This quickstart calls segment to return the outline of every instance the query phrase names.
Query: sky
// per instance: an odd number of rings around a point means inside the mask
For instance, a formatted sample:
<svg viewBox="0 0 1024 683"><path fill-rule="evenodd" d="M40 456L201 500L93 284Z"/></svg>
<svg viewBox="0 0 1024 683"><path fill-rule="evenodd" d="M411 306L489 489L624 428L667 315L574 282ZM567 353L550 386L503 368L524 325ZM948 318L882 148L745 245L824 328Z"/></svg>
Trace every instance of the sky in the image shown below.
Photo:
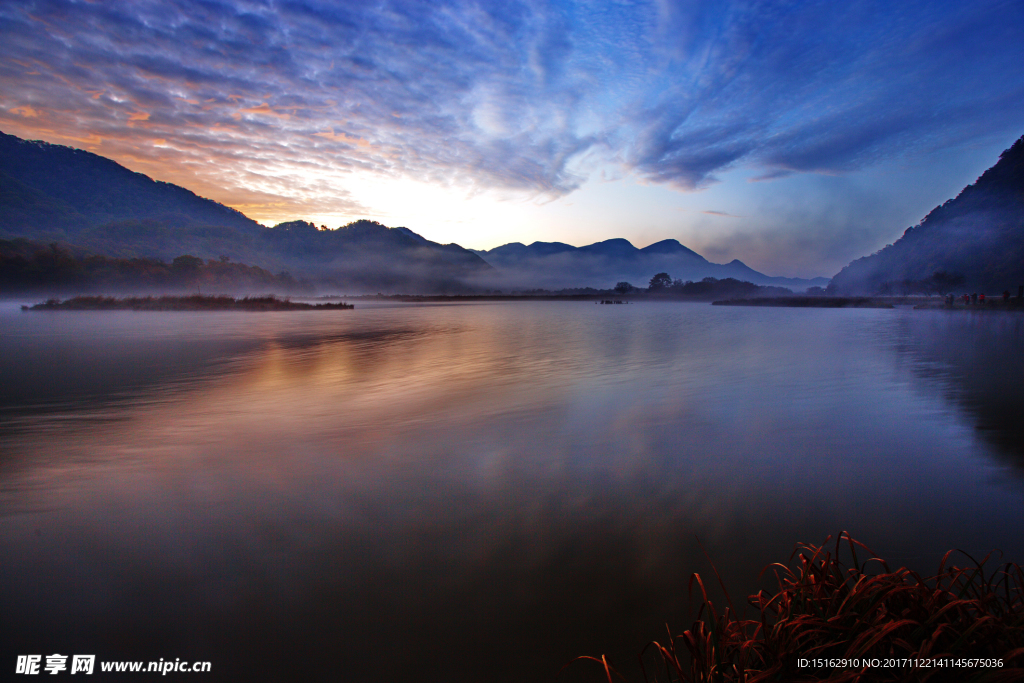
<svg viewBox="0 0 1024 683"><path fill-rule="evenodd" d="M87 149L159 180L171 182L240 210L266 226L299 218L333 228L363 217L411 229L434 241L485 250L510 242L559 241L579 246L621 236L640 247L672 237L717 263L737 258L771 276L831 276L850 261L884 246L979 176L1024 132L1024 5L1015 1L788 2L678 1L543 2L538 0L379 2L174 0L170 1L4 0L0 10L0 130L17 136Z"/></svg>

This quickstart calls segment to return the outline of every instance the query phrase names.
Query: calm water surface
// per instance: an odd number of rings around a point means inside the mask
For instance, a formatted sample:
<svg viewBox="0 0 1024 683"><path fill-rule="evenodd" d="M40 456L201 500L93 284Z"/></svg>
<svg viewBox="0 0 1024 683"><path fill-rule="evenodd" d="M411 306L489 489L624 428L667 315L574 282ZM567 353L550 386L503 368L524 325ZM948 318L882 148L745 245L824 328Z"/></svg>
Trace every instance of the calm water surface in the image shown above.
<svg viewBox="0 0 1024 683"><path fill-rule="evenodd" d="M575 655L606 653L628 673L644 643L688 622L687 578L693 570L712 575L699 538L736 597L755 589L762 566L788 557L797 541L817 542L846 529L892 562L931 572L950 547L981 554L996 547L1024 562L1024 317L927 311L760 309L665 303L607 306L570 302L511 302L455 305L360 307L353 311L272 313L22 313L9 305L0 311L0 625L4 668L19 654L92 653L100 659L209 659L214 670L202 680L487 681L601 681L583 662L558 673Z"/></svg>

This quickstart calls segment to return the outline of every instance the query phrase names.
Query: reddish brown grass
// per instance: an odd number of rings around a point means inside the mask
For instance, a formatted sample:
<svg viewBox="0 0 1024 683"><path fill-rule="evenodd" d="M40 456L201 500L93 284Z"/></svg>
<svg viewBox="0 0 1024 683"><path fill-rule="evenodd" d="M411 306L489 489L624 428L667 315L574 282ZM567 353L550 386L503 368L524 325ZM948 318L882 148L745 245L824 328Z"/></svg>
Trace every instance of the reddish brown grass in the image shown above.
<svg viewBox="0 0 1024 683"><path fill-rule="evenodd" d="M963 567L953 564L954 551L945 554L935 575L924 578L906 567L893 570L864 545L843 532L833 546L799 544L787 564L772 564L764 570L773 572L779 588L774 594L763 591L748 597L756 618L740 618L732 604L719 612L709 598L702 578L695 573L690 580L691 597L697 587L701 600L694 622L683 632L649 644L640 657L647 681L762 683L768 681L826 681L850 683L857 681L970 681L981 682L1024 681L1024 568L1011 562L989 569L991 554L980 561L960 552L968 561ZM933 666L937 658L976 658L1002 661L1002 666L975 667ZM798 660L829 659L860 660L860 666L801 667ZM886 667L876 664L908 659L925 661ZM609 683L614 671L603 658L594 660L602 663ZM849 549L849 566L840 559L840 552ZM653 661L656 673L650 674L645 665ZM864 659L881 661L866 667ZM868 557L859 564L858 554Z"/></svg>

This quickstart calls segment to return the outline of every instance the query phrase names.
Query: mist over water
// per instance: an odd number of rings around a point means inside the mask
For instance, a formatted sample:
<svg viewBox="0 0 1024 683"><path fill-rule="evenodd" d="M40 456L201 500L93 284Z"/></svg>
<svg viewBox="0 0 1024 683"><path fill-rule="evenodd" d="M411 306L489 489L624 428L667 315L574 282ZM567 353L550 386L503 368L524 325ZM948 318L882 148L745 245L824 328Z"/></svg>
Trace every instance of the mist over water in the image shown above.
<svg viewBox="0 0 1024 683"><path fill-rule="evenodd" d="M845 529L893 563L930 573L951 547L982 555L995 547L1024 562L1024 452L1021 425L1024 326L1021 317L904 310L757 309L663 302L608 307L574 302L509 302L280 313L0 313L0 612L9 634L3 654L95 653L98 658L211 660L210 680L599 681L598 671L580 662L558 677L559 669L576 656L606 654L627 673L645 642L688 624L687 578L693 570L712 576L700 538L736 600L758 587L757 574L769 562L786 560L797 541L817 543Z"/></svg>

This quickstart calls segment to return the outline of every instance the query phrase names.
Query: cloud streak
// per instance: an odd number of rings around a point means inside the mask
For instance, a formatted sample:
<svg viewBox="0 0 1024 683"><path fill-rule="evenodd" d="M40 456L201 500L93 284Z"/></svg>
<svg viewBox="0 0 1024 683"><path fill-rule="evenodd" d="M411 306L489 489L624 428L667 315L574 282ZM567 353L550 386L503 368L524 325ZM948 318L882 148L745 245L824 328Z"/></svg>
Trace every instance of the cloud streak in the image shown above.
<svg viewBox="0 0 1024 683"><path fill-rule="evenodd" d="M775 3L730 3L681 7L666 18L680 46L659 75L665 88L629 119L636 132L627 158L647 176L693 190L715 182L715 173L741 164L759 169L761 179L771 179L795 172L843 173L916 150L969 141L992 124L1002 130L1016 131L1024 122L1024 116L1005 114L1024 103L1024 77L1011 66L1024 58L1024 47L1010 36L1024 26L1024 8L1013 3L993 2L965 7L959 3L901 3L895 7L875 2L832 4L795 3L780 11Z"/></svg>

